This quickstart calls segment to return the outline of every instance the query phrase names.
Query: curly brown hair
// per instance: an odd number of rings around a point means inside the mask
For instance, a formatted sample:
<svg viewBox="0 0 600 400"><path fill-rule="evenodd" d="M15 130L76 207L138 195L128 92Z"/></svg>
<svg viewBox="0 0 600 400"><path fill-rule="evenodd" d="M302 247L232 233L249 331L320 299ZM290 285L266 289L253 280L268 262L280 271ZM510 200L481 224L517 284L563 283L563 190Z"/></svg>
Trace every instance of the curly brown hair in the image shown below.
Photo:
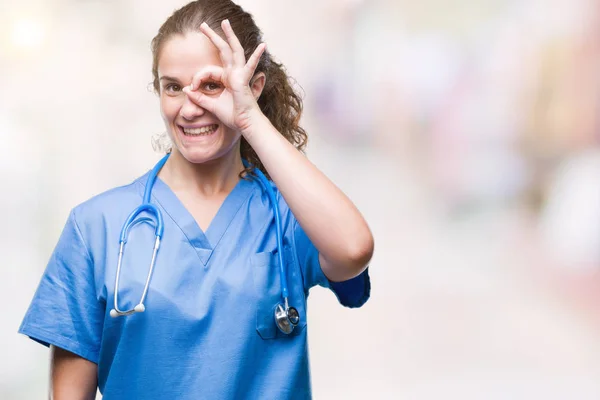
<svg viewBox="0 0 600 400"><path fill-rule="evenodd" d="M165 21L151 43L153 58L153 64L152 69L154 90L159 94L158 62L163 44L174 35L182 35L188 32L199 32L201 23L205 22L219 35L225 39L221 26L221 20L228 19L244 50L247 60L262 41L262 33L255 23L252 16L230 0L196 0L177 10ZM283 65L275 61L267 49L262 55L254 74L263 72L267 78L261 95L258 100L258 104L261 110L279 132L302 153L307 143L307 135L305 131L299 124L303 109L302 98L296 90ZM251 164L269 176L258 156L246 140L242 136L240 146L241 156ZM247 167L242 173L251 171Z"/></svg>

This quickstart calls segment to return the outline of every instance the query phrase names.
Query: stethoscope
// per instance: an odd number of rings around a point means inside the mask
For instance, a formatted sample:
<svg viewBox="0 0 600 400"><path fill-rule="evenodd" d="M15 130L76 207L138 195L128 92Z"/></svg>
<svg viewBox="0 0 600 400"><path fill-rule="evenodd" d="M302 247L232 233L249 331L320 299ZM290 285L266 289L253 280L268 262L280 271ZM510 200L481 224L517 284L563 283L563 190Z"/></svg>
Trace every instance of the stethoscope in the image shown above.
<svg viewBox="0 0 600 400"><path fill-rule="evenodd" d="M110 312L111 317L131 315L137 312L141 313L145 311L144 303L155 264L157 254L164 231L162 214L159 209L150 202L152 190L158 174L169 157L169 152L157 163L151 171L146 182L143 203L130 214L122 228L120 236L120 247L115 281L114 302L114 307ZM118 295L120 275L125 246L130 229L140 222L154 222L151 218L141 218L136 220L137 215L145 211L153 215L155 219L155 240L152 257L146 281L140 301L134 308L123 311L118 308ZM300 317L296 308L289 306L288 301L288 292L286 268L283 257L283 236L279 208L272 188L264 174L258 168L253 169L259 182L268 195L275 217L277 248L280 270L281 295L283 300L275 306L274 315L277 327L285 334L290 334L299 323ZM244 159L244 165L248 168L248 164Z"/></svg>

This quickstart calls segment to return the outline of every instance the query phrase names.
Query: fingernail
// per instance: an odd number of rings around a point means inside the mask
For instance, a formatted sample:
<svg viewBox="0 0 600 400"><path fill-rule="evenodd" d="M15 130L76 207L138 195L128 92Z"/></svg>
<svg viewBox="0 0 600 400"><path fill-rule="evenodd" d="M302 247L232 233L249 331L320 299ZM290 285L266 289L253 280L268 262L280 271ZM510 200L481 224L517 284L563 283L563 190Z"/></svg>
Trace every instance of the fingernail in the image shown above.
<svg viewBox="0 0 600 400"><path fill-rule="evenodd" d="M224 19L226 20L222 21L228 25L230 25L230 23L228 19Z"/></svg>
<svg viewBox="0 0 600 400"><path fill-rule="evenodd" d="M203 22L201 25L201 27L207 27L208 26L206 22Z"/></svg>

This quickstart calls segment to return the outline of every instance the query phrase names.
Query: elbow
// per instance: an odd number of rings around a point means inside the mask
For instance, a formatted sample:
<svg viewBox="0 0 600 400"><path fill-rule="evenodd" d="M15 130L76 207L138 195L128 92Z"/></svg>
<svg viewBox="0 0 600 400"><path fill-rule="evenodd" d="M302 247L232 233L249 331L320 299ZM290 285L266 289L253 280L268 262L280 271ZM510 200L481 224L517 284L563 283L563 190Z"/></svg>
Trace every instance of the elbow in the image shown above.
<svg viewBox="0 0 600 400"><path fill-rule="evenodd" d="M353 271L354 276L353 277L358 275L364 271L368 265L372 258L374 251L374 241L373 237L370 233L362 239L352 244L352 248L348 249L348 264Z"/></svg>
<svg viewBox="0 0 600 400"><path fill-rule="evenodd" d="M338 258L337 262L331 262L328 277L331 281L340 282L351 279L361 274L366 269L370 262L374 252L374 241L373 237L370 233L359 240L347 241L346 248L343 257Z"/></svg>

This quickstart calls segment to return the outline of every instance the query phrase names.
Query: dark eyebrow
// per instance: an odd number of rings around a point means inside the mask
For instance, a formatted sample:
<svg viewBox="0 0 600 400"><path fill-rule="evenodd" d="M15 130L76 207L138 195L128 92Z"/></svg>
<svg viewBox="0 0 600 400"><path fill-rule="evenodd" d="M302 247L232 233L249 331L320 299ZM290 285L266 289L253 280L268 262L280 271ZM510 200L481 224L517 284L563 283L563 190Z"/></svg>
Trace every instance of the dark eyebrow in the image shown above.
<svg viewBox="0 0 600 400"><path fill-rule="evenodd" d="M171 77L167 76L163 76L159 78L159 81L165 80L170 81L177 82L175 83L180 83L180 81L176 78Z"/></svg>

